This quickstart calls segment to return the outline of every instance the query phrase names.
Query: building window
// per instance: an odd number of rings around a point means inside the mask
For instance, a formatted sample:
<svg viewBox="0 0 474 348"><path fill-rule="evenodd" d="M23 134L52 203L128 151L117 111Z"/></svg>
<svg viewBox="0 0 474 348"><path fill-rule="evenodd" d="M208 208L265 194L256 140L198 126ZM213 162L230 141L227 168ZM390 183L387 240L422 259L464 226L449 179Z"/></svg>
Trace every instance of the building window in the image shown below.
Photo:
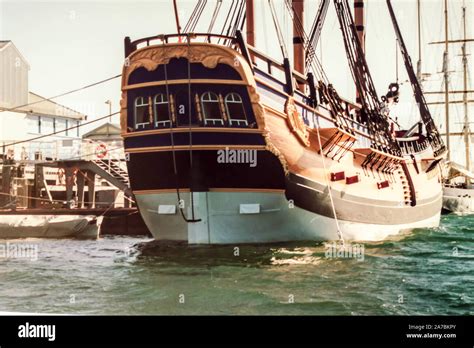
<svg viewBox="0 0 474 348"><path fill-rule="evenodd" d="M41 120L41 129L44 134L49 134L54 132L54 118L50 117L42 117Z"/></svg>
<svg viewBox="0 0 474 348"><path fill-rule="evenodd" d="M170 122L170 112L171 106L168 101L167 95L163 94L157 94L154 98L154 109L155 123L155 127L169 126Z"/></svg>
<svg viewBox="0 0 474 348"><path fill-rule="evenodd" d="M229 93L225 98L225 105L230 125L243 125L247 126L248 124L242 99L239 94L235 93Z"/></svg>
<svg viewBox="0 0 474 348"><path fill-rule="evenodd" d="M28 119L28 130L30 133L39 134L41 133L41 118L38 116L30 116Z"/></svg>
<svg viewBox="0 0 474 348"><path fill-rule="evenodd" d="M64 129L65 130L67 126L67 123L65 119L56 119L56 131L62 133L58 133L58 135L63 136L65 135Z"/></svg>
<svg viewBox="0 0 474 348"><path fill-rule="evenodd" d="M76 136L79 137L80 137L80 126L79 128L80 124L80 121L76 121L76 127L77 125L76 132Z"/></svg>
<svg viewBox="0 0 474 348"><path fill-rule="evenodd" d="M135 120L135 129L144 128L150 123L150 109L149 98L145 97L137 97L135 100L135 114L134 112Z"/></svg>
<svg viewBox="0 0 474 348"><path fill-rule="evenodd" d="M224 123L219 103L219 99L216 93L210 92L205 92L201 97L201 101L202 111L204 119L204 124L206 125L210 124L211 125L223 125Z"/></svg>
<svg viewBox="0 0 474 348"><path fill-rule="evenodd" d="M69 121L67 120L65 120L65 134L63 135L68 136L69 134L69 128L68 130L69 126Z"/></svg>

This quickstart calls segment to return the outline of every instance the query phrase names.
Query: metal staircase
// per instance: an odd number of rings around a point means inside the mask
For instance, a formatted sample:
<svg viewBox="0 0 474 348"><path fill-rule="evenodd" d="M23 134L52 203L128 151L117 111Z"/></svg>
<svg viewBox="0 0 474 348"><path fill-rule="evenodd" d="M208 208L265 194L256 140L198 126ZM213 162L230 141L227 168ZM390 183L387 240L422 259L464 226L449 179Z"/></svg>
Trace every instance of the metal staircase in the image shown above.
<svg viewBox="0 0 474 348"><path fill-rule="evenodd" d="M118 160L103 160L97 159L92 161L99 167L110 174L111 176L129 186L129 179L128 172L121 167L120 165L120 161Z"/></svg>
<svg viewBox="0 0 474 348"><path fill-rule="evenodd" d="M89 169L111 184L128 194L131 194L130 186L129 181L129 177L127 171L123 169L120 165L121 161L117 160L108 159L108 160L95 159L88 163Z"/></svg>
<svg viewBox="0 0 474 348"><path fill-rule="evenodd" d="M82 169L88 170L94 173L129 196L132 195L128 173L125 164L125 158L123 152L123 147L111 147L102 141L98 141L91 139L86 139L82 147L81 163L75 164Z"/></svg>

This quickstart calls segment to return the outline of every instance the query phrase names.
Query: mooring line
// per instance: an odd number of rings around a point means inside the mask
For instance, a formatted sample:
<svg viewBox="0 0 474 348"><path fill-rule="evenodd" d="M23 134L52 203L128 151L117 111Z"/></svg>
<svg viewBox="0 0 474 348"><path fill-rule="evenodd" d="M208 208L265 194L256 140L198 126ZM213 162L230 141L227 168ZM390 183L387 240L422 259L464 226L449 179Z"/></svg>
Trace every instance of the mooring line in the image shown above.
<svg viewBox="0 0 474 348"><path fill-rule="evenodd" d="M337 235L343 247L345 244L344 238L341 230L340 227L335 207L335 204L332 195L332 189L329 181L327 175L327 170L325 161L325 157L324 153L321 153L323 167L324 171L324 175L327 187L328 187L328 191L332 209L336 226L337 230ZM313 120L316 118L316 122L318 127L317 132L318 144L321 149L322 145L319 128L320 130L319 118L314 116L316 115L312 111Z"/></svg>

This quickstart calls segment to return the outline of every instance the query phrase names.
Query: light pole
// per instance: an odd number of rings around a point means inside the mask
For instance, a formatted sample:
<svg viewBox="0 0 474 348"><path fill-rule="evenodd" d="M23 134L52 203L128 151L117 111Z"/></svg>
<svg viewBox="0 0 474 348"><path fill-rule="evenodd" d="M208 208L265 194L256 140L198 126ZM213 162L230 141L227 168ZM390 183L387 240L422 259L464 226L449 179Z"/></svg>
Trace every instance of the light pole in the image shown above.
<svg viewBox="0 0 474 348"><path fill-rule="evenodd" d="M106 100L108 101L104 101L106 102L104 103L109 105L109 115L113 114L112 113L112 104L111 100ZM109 118L109 122L113 121L111 119L111 115Z"/></svg>

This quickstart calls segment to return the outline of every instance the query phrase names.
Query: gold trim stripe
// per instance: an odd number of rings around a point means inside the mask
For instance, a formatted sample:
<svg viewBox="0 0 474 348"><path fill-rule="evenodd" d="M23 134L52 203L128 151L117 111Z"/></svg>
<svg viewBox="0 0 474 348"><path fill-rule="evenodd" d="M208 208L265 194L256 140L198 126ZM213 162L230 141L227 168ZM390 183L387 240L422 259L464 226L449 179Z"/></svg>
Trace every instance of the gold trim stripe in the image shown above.
<svg viewBox="0 0 474 348"><path fill-rule="evenodd" d="M286 191L282 189L268 189L246 188L210 188L208 192L248 192L271 193L283 193ZM137 190L133 191L134 195L154 194L163 193L175 193L177 189L154 189L150 190ZM180 188L179 191L185 193L190 192L190 189L186 188Z"/></svg>
<svg viewBox="0 0 474 348"><path fill-rule="evenodd" d="M194 150L222 150L227 148L237 150L266 150L265 145L194 145L190 147L189 145L178 145L174 146L159 146L151 147L131 148L125 149L125 153L137 153L152 152L177 151L186 151L191 149Z"/></svg>
<svg viewBox="0 0 474 348"><path fill-rule="evenodd" d="M183 127L181 128L173 128L170 132L170 128L156 129L136 132L122 133L121 136L125 138L157 134L175 133L179 133L188 132L191 130L191 132L206 132L237 133L263 134L263 131L259 129L245 128L230 128L208 127L197 127L187 128Z"/></svg>
<svg viewBox="0 0 474 348"><path fill-rule="evenodd" d="M190 83L188 79L175 79L177 80L157 81L149 82L127 85L122 88L122 91L124 91L141 88L149 87L167 85L186 84ZM247 86L248 84L241 80L212 79L191 79L191 84L214 84L237 85L243 85Z"/></svg>

